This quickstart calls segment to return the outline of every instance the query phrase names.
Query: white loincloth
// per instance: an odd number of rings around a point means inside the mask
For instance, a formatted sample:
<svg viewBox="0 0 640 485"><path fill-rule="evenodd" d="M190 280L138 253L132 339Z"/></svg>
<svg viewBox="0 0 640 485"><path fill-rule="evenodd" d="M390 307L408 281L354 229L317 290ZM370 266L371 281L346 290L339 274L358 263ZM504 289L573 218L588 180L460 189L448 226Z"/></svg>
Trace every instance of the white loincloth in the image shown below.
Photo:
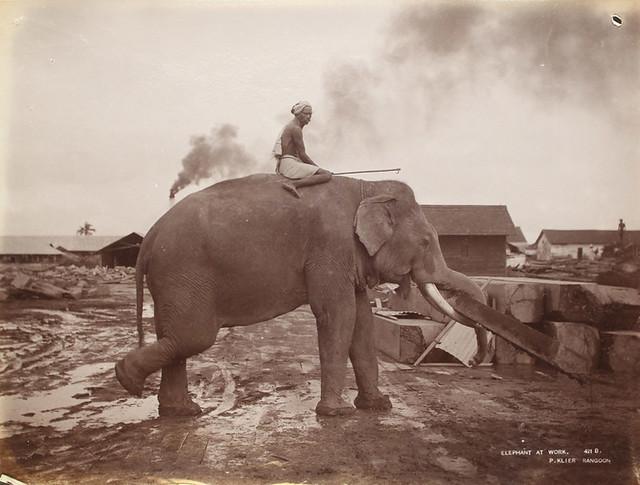
<svg viewBox="0 0 640 485"><path fill-rule="evenodd" d="M320 167L302 162L299 158L291 155L286 155L281 157L277 166L276 171L279 174L291 179L299 179L316 174Z"/></svg>
<svg viewBox="0 0 640 485"><path fill-rule="evenodd" d="M284 131L284 128L283 128L277 138L274 144L274 146L272 150L272 157L277 160L281 158L283 153L282 150L282 135Z"/></svg>

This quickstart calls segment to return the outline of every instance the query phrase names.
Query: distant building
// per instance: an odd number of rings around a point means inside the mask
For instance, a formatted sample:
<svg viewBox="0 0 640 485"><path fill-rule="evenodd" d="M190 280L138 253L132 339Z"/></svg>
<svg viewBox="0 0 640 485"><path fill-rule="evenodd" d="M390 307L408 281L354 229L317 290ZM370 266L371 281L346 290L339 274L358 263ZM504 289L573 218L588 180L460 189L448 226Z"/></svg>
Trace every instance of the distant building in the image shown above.
<svg viewBox="0 0 640 485"><path fill-rule="evenodd" d="M520 250L522 253L527 248L528 244L520 226L514 226L512 232L507 235L507 244L513 247L514 250Z"/></svg>
<svg viewBox="0 0 640 485"><path fill-rule="evenodd" d="M137 233L132 233L126 236L98 236L94 235L86 236L0 236L0 263L59 263L65 260L65 254L92 259L95 263L108 266L119 265L134 265L139 245L143 237Z"/></svg>
<svg viewBox="0 0 640 485"><path fill-rule="evenodd" d="M101 260L103 266L113 267L118 266L124 266L135 267L136 262L143 236L135 232L133 232L128 235L121 238L100 249Z"/></svg>
<svg viewBox="0 0 640 485"><path fill-rule="evenodd" d="M540 260L550 260L554 258L576 258L596 259L601 255L605 246L611 246L619 243L619 234L617 230L560 230L542 229L534 245L536 249L536 257ZM640 231L624 231L624 244L634 244L640 247Z"/></svg>
<svg viewBox="0 0 640 485"><path fill-rule="evenodd" d="M515 228L506 206L502 205L421 205L422 209L428 221L432 223L438 233L441 248L448 266L453 269L468 275L504 276L506 271L506 259L507 236L514 232Z"/></svg>
<svg viewBox="0 0 640 485"><path fill-rule="evenodd" d="M513 231L507 235L507 246L506 250L507 254L507 266L514 268L525 264L529 245L520 227L515 225Z"/></svg>

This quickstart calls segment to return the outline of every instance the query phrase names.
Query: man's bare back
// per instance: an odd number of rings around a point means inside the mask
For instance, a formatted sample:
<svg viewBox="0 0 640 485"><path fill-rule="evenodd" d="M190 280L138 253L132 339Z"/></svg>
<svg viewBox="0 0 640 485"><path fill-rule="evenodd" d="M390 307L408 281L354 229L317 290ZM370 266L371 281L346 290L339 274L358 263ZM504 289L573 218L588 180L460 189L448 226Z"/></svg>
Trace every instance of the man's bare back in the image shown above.
<svg viewBox="0 0 640 485"><path fill-rule="evenodd" d="M277 172L294 181L283 184L284 188L300 198L297 188L312 185L328 182L331 178L331 172L321 168L307 155L304 143L302 130L304 126L310 122L312 115L312 108L308 102L299 102L290 110L295 117L284 128L280 138L281 150L281 155L278 163Z"/></svg>
<svg viewBox="0 0 640 485"><path fill-rule="evenodd" d="M285 127L282 133L282 155L292 155L302 160L298 151L298 147L301 143L304 148L302 129L293 119ZM306 153L306 151L302 153Z"/></svg>

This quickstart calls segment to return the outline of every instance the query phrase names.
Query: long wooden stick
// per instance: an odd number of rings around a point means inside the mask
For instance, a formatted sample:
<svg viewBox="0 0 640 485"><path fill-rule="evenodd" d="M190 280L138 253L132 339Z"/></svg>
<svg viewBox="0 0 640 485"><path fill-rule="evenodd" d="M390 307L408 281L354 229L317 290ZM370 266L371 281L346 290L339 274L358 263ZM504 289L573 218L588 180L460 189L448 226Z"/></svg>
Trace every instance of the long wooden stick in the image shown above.
<svg viewBox="0 0 640 485"><path fill-rule="evenodd" d="M333 173L333 175L345 175L349 174L370 173L391 172L399 173L401 169L402 168L395 168L393 169L388 169L370 170L352 171Z"/></svg>

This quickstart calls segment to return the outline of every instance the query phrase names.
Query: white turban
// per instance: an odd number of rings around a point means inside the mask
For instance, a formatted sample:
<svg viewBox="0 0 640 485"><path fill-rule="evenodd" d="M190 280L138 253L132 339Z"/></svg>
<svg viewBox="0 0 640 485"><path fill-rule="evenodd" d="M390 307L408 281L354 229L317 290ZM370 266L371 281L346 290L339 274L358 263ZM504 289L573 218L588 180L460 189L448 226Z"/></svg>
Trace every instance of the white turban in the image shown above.
<svg viewBox="0 0 640 485"><path fill-rule="evenodd" d="M311 108L310 102L306 101L300 101L294 105L291 109L291 113L295 115L299 114L306 108Z"/></svg>

